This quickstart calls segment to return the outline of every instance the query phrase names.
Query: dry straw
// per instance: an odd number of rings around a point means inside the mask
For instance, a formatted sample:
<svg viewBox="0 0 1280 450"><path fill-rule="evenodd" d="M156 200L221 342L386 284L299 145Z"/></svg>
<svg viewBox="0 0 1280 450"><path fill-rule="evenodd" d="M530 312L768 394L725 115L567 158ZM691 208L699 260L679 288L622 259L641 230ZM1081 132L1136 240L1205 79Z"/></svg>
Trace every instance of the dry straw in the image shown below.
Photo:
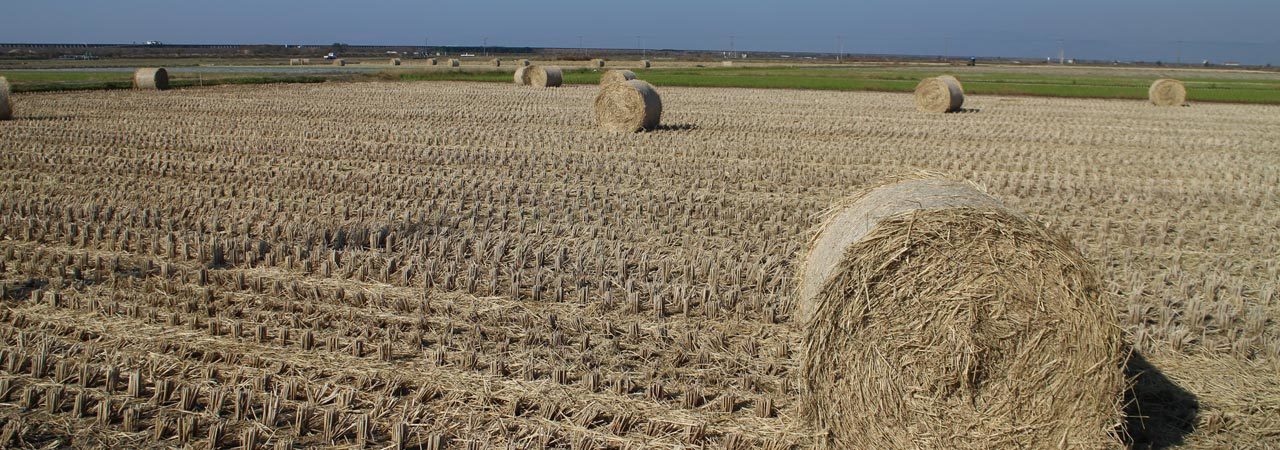
<svg viewBox="0 0 1280 450"><path fill-rule="evenodd" d="M603 59L592 59L591 62L591 67L597 68L601 68L605 67L605 60Z"/></svg>
<svg viewBox="0 0 1280 450"><path fill-rule="evenodd" d="M169 77L166 69L162 68L140 68L135 71L133 79L134 87L138 89L146 89L161 90L168 89L169 85Z"/></svg>
<svg viewBox="0 0 1280 450"><path fill-rule="evenodd" d="M1149 99L1154 105L1161 106L1181 106L1186 104L1186 90L1183 83L1174 79L1158 79L1149 87Z"/></svg>
<svg viewBox="0 0 1280 450"><path fill-rule="evenodd" d="M11 120L13 116L13 112L11 96L11 89L6 77L0 77L0 120Z"/></svg>
<svg viewBox="0 0 1280 450"><path fill-rule="evenodd" d="M501 65L501 60L497 58L496 58L491 61L491 62L494 67L500 67Z"/></svg>
<svg viewBox="0 0 1280 450"><path fill-rule="evenodd" d="M726 67L730 67L733 66L733 61L722 61L722 66Z"/></svg>
<svg viewBox="0 0 1280 450"><path fill-rule="evenodd" d="M543 66L536 65L528 67L524 72L524 84L539 87L557 87L562 85L563 81L563 77L561 69L555 66Z"/></svg>
<svg viewBox="0 0 1280 450"><path fill-rule="evenodd" d="M436 58L429 58L427 61L428 65L432 65L433 66L438 65L438 59Z"/></svg>
<svg viewBox="0 0 1280 450"><path fill-rule="evenodd" d="M457 59L449 59L447 64L451 67L460 67L460 61Z"/></svg>
<svg viewBox="0 0 1280 450"><path fill-rule="evenodd" d="M513 79L514 83L518 85L528 85L529 81L526 74L528 68L523 66L518 66L514 72Z"/></svg>
<svg viewBox="0 0 1280 450"><path fill-rule="evenodd" d="M650 68L651 66L651 61L649 60L642 60L641 63L642 67L645 68Z"/></svg>
<svg viewBox="0 0 1280 450"><path fill-rule="evenodd" d="M652 85L642 80L628 80L621 82L611 83L602 85L601 90L596 99L594 105L597 122L602 129L619 132L632 132L655 129L659 124L662 111L662 104L660 96Z"/></svg>
<svg viewBox="0 0 1280 450"><path fill-rule="evenodd" d="M345 66L347 62L343 59L335 59L333 63L333 65L340 66Z"/></svg>
<svg viewBox="0 0 1280 450"><path fill-rule="evenodd" d="M963 86L954 77L948 76L925 78L918 84L915 90L915 98L918 109L922 111L940 113L961 111L964 100Z"/></svg>
<svg viewBox="0 0 1280 450"><path fill-rule="evenodd" d="M400 66L402 62L400 58L394 58L390 60L390 64L394 66Z"/></svg>
<svg viewBox="0 0 1280 450"><path fill-rule="evenodd" d="M528 59L520 59L517 64L522 67L526 67L531 65L531 61Z"/></svg>
<svg viewBox="0 0 1280 450"><path fill-rule="evenodd" d="M1115 309L1103 296L1098 274L1067 239L1008 209L973 185L932 175L924 175L864 190L833 211L812 244L800 272L799 315L803 330L802 383L804 417L822 437L819 448L938 449L1009 449L1051 446L1061 448L1119 448L1122 393L1125 387L1121 333Z"/></svg>
<svg viewBox="0 0 1280 450"><path fill-rule="evenodd" d="M600 84L603 85L611 83L623 82L636 79L635 73L629 70L623 70L615 69L606 71L602 76L600 80Z"/></svg>

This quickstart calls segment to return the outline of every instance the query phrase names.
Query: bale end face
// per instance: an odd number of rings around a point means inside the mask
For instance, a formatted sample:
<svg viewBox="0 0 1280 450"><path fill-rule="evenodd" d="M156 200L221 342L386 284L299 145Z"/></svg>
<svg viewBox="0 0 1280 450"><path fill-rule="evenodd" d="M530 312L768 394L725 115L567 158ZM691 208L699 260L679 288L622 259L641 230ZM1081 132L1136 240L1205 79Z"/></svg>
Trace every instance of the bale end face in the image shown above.
<svg viewBox="0 0 1280 450"><path fill-rule="evenodd" d="M390 60L390 65L397 66L401 66L402 62L399 58L395 58Z"/></svg>
<svg viewBox="0 0 1280 450"><path fill-rule="evenodd" d="M164 90L169 88L169 77L166 69L162 68L141 68L136 70L133 80L134 88L139 89Z"/></svg>
<svg viewBox="0 0 1280 450"><path fill-rule="evenodd" d="M641 62L641 66L644 68L650 68L651 66L651 61L649 60L642 60Z"/></svg>
<svg viewBox="0 0 1280 450"><path fill-rule="evenodd" d="M603 85L594 103L596 119L599 126L604 130L616 132L634 132L654 129L659 125L662 111L662 101L655 88L650 84L641 80L629 80Z"/></svg>
<svg viewBox="0 0 1280 450"><path fill-rule="evenodd" d="M804 331L801 362L803 416L824 438L819 447L898 449L920 448L1003 449L1038 447L1047 442L1074 448L1119 448L1121 444L1115 433L1121 422L1124 353L1115 309L1102 295L1101 279L1068 240L1000 206L998 202L964 183L937 179L903 181L866 190L833 215L815 241L801 269L800 318Z"/></svg>
<svg viewBox="0 0 1280 450"><path fill-rule="evenodd" d="M602 68L605 67L605 60L603 59L592 59L591 62L592 67L598 68Z"/></svg>
<svg viewBox="0 0 1280 450"><path fill-rule="evenodd" d="M460 61L457 59L450 59L449 58L448 63L450 67L460 67Z"/></svg>
<svg viewBox="0 0 1280 450"><path fill-rule="evenodd" d="M501 67L502 64L500 59L496 59L496 58L491 61L491 62L494 67Z"/></svg>
<svg viewBox="0 0 1280 450"><path fill-rule="evenodd" d="M522 59L518 61L518 65L523 67L527 67L531 65L531 61L528 59Z"/></svg>
<svg viewBox="0 0 1280 450"><path fill-rule="evenodd" d="M1153 82L1149 89L1149 99L1151 103L1157 106L1182 106L1186 104L1186 97L1187 95L1185 86L1182 82L1172 79L1160 79Z"/></svg>
<svg viewBox="0 0 1280 450"><path fill-rule="evenodd" d="M915 89L915 98L917 107L920 111L938 113L957 112L961 110L964 100L964 95L962 87L953 77L935 77L922 80Z"/></svg>
<svg viewBox="0 0 1280 450"><path fill-rule="evenodd" d="M521 66L514 71L513 80L515 84L520 85L529 85L530 82L526 73L529 68Z"/></svg>

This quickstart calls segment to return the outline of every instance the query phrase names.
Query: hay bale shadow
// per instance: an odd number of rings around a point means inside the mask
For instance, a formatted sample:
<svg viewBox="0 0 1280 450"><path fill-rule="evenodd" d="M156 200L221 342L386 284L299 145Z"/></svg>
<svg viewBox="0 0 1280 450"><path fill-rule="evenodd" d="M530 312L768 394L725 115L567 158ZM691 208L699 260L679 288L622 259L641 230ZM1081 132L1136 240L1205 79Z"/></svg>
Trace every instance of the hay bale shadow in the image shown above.
<svg viewBox="0 0 1280 450"><path fill-rule="evenodd" d="M661 124L657 126L652 130L656 131L679 131L694 130L698 128L697 124L685 123L680 124Z"/></svg>
<svg viewBox="0 0 1280 450"><path fill-rule="evenodd" d="M1197 397L1179 386L1146 360L1140 353L1134 351L1125 366L1126 376L1134 381L1134 387L1126 393L1126 430L1125 437L1130 448L1160 450L1183 444L1186 436L1194 432L1199 410L1199 403Z"/></svg>

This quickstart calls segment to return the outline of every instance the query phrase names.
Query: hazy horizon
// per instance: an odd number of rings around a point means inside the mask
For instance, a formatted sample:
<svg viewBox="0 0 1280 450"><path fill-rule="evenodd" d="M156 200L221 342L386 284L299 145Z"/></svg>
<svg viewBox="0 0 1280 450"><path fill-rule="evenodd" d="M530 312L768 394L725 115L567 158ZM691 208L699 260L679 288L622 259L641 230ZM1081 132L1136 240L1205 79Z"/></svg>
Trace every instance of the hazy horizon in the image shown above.
<svg viewBox="0 0 1280 450"><path fill-rule="evenodd" d="M1083 0L1067 5L1041 5L1005 0L979 0L962 4L950 2L871 0L854 6L829 0L798 0L785 5L712 3L688 4L671 0L656 0L640 5L612 5L580 1L507 4L490 0L428 4L403 0L388 0L369 4L289 0L266 3L231 0L212 8L149 0L103 3L86 0L68 0L55 3L27 2L8 6L0 21L0 42L124 43L154 40L173 43L280 44L316 44L470 46L629 48L836 53L842 49L846 53L1041 58L1056 57L1061 47L1066 57L1096 60L1233 61L1251 64L1280 63L1280 36L1271 22L1280 15L1280 2L1229 0L1210 5L1186 1L1133 0L1119 5L1097 0Z"/></svg>

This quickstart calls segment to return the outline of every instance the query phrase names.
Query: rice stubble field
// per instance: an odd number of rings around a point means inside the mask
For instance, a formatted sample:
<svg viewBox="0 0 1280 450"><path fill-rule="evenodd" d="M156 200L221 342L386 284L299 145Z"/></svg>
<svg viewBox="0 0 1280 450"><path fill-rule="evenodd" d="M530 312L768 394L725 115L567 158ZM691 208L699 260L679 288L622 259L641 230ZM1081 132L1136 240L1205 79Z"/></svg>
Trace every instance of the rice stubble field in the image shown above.
<svg viewBox="0 0 1280 450"><path fill-rule="evenodd" d="M928 169L972 180L1008 206L1071 238L1096 266L1136 355L1129 366L1138 383L1127 423L1136 447L1261 448L1280 446L1280 258L1280 107L1221 104L1161 109L1140 101L969 96L962 114L921 114L908 94L660 87L663 124L650 133L624 134L599 131L592 120L596 86L537 89L509 84L450 82L366 82L16 95L16 120L0 122L0 343L0 445L15 447L271 446L461 448L807 448L818 438L800 421L795 291L798 262L828 207L880 178Z"/></svg>

